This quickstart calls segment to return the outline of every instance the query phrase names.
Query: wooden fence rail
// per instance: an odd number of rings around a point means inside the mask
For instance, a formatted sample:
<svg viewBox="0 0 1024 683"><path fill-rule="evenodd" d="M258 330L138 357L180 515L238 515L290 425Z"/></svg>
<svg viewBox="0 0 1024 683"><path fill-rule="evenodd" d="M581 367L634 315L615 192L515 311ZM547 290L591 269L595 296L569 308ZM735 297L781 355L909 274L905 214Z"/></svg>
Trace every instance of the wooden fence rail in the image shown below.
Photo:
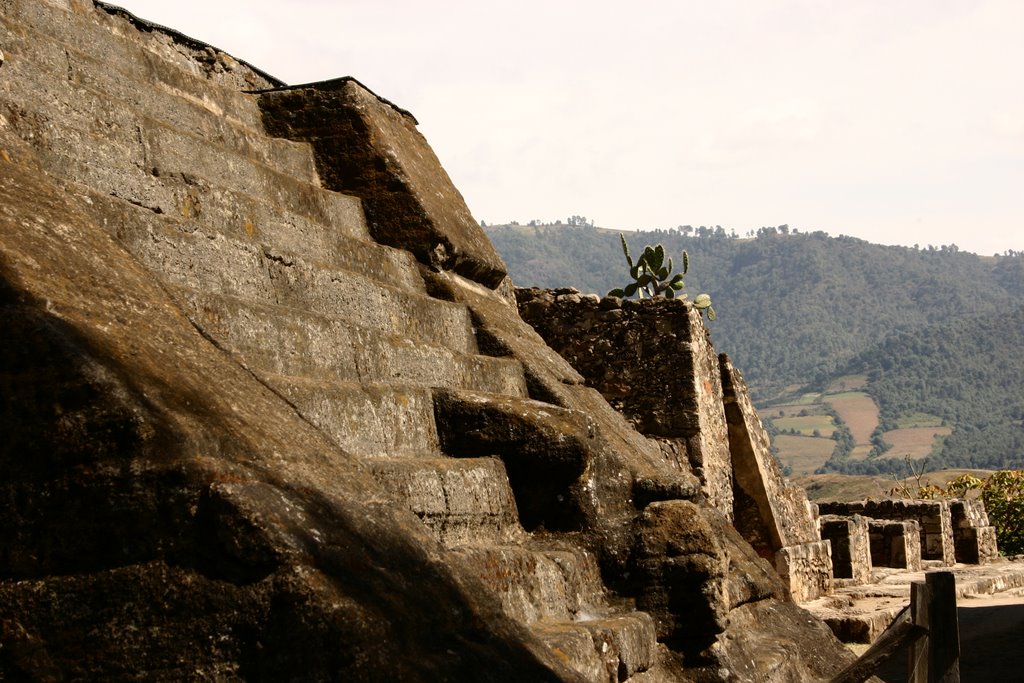
<svg viewBox="0 0 1024 683"><path fill-rule="evenodd" d="M959 633L957 616L955 578L951 571L926 573L926 581L911 584L911 604L898 614L883 633L863 655L832 679L830 683L861 683L871 677L880 665L905 646L909 645L907 668L907 683L959 683Z"/></svg>

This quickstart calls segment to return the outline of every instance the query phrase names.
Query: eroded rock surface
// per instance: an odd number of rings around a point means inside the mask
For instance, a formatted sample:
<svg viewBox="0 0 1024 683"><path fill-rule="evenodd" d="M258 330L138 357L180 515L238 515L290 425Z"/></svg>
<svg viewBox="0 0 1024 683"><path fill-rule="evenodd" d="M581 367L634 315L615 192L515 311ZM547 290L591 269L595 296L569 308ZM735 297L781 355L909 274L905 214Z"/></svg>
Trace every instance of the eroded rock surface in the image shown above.
<svg viewBox="0 0 1024 683"><path fill-rule="evenodd" d="M350 79L291 88L219 51L101 4L75 0L0 0L0 197L1 387L0 510L0 678L40 680L594 680L810 680L839 668L846 652L779 591L779 581L720 513L709 510L689 457L643 436L518 316L503 266L408 116ZM720 446L717 433L687 437L701 450Z"/></svg>

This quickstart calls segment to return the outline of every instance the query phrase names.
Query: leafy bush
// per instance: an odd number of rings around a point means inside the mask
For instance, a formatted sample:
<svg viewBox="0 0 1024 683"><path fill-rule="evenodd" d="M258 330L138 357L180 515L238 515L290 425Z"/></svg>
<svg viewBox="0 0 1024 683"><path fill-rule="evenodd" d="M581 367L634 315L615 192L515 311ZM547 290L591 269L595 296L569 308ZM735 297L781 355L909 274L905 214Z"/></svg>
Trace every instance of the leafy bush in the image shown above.
<svg viewBox="0 0 1024 683"><path fill-rule="evenodd" d="M995 527L1000 552L1005 555L1015 555L1024 553L1024 470L1001 470L992 474L985 480L966 474L947 483L945 490L946 494L952 497L964 497L969 490L979 490L991 524Z"/></svg>
<svg viewBox="0 0 1024 683"><path fill-rule="evenodd" d="M912 470L917 479L916 491L904 482L888 492L910 498L929 499L954 498L965 498L969 491L979 491L990 522L995 527L1000 554L1015 555L1024 553L1024 470L1002 470L995 472L985 480L970 474L965 474L946 483L945 487L921 483L922 472Z"/></svg>

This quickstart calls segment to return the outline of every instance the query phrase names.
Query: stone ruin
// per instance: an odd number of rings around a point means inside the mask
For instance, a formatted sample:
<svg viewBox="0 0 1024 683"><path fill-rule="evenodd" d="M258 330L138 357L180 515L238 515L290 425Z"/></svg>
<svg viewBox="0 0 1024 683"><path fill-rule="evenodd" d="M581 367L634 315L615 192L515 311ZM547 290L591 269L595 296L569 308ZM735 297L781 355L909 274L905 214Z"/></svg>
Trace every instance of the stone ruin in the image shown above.
<svg viewBox="0 0 1024 683"><path fill-rule="evenodd" d="M872 566L901 568L919 572L924 566L949 567L957 563L984 564L994 561L998 556L995 529L990 525L982 501L973 499L955 500L871 500L852 502L823 502L819 504L823 536L831 540L834 556L837 548L847 548L843 563L852 563L851 571L858 576L869 575Z"/></svg>
<svg viewBox="0 0 1024 683"><path fill-rule="evenodd" d="M739 372L712 350L698 314L679 301L664 324L639 308L593 306L596 318L636 317L686 348L655 374L684 373L672 411L646 403L628 386L596 390L521 318L505 268L409 115L350 78L291 87L215 48L92 0L0 0L0 321L0 427L0 680L143 680L806 681L829 677L853 656L793 599L825 590L829 555L805 498L780 480ZM634 353L635 372L652 373L649 358Z"/></svg>
<svg viewBox="0 0 1024 683"><path fill-rule="evenodd" d="M798 601L810 601L828 592L833 571L829 546L819 535L815 510L801 488L786 483L771 452L769 439L752 403L744 379L725 354L716 354L699 313L681 300L627 300L582 296L574 290L518 289L517 296L522 317L557 351L639 431L658 445L667 463L695 472L709 505L725 517L761 557L765 558L787 582L790 593Z"/></svg>

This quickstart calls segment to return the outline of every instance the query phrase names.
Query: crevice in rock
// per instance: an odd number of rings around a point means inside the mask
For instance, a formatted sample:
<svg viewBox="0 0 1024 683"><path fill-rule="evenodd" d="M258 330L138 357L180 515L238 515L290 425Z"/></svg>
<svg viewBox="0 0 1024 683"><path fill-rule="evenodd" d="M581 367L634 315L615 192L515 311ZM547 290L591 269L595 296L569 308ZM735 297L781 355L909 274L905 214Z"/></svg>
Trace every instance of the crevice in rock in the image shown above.
<svg viewBox="0 0 1024 683"><path fill-rule="evenodd" d="M126 202L132 205L149 211L158 215L165 214L162 208L158 206L145 203L141 201L121 196L115 192L111 192L110 195L115 198Z"/></svg>
<svg viewBox="0 0 1024 683"><path fill-rule="evenodd" d="M275 254L268 246L264 245L262 247L262 253L265 258L274 263L287 267L294 266L295 261L279 254Z"/></svg>

